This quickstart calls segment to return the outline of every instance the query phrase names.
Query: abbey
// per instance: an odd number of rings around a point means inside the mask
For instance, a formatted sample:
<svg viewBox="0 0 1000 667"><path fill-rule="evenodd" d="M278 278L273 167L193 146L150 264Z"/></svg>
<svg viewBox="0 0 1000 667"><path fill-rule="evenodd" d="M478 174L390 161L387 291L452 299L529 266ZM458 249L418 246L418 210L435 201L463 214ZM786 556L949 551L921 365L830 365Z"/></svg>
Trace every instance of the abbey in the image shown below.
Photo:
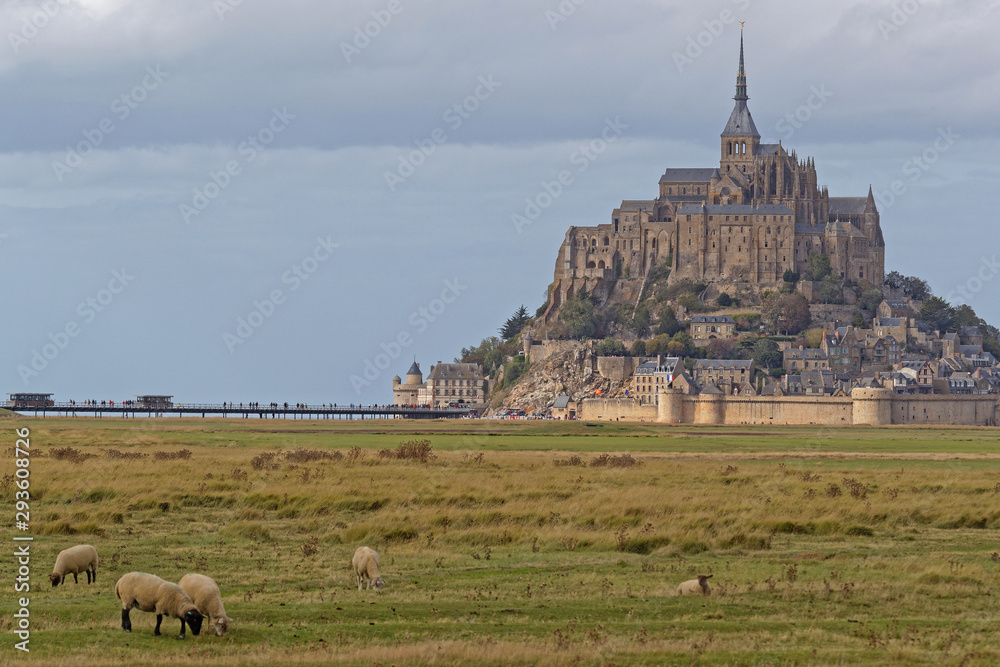
<svg viewBox="0 0 1000 667"><path fill-rule="evenodd" d="M884 277L884 242L875 201L870 188L867 197L830 197L826 188L819 188L813 158L802 159L779 144L762 143L748 106L742 35L734 108L721 134L719 167L704 168L668 168L659 181L659 195L653 200L624 201L612 213L610 224L569 228L560 249L555 270L553 303L556 307L582 289L592 291L606 289L618 278L642 278L655 267L669 261L671 282L684 279L720 283L748 283L764 287L781 282L785 271L803 272L810 252L828 255L835 275L849 281L881 285Z"/></svg>

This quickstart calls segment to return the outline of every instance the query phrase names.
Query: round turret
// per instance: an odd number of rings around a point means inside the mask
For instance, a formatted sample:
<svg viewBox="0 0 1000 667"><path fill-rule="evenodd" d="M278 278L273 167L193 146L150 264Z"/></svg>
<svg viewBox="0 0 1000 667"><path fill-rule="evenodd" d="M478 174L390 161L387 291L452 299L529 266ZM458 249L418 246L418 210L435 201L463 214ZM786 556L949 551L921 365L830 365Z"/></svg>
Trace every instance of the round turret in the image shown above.
<svg viewBox="0 0 1000 667"><path fill-rule="evenodd" d="M422 372L419 367L418 363L415 360L406 374L406 385L418 385L423 383Z"/></svg>

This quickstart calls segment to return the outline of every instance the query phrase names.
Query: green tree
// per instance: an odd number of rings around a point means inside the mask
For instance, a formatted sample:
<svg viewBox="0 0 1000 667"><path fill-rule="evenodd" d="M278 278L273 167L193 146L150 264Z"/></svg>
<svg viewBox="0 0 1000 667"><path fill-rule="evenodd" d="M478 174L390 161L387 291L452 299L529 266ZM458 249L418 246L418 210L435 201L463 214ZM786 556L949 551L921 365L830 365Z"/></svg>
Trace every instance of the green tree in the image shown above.
<svg viewBox="0 0 1000 667"><path fill-rule="evenodd" d="M898 290L903 288L904 280L904 276L897 271L893 271L885 276L884 285L892 289Z"/></svg>
<svg viewBox="0 0 1000 667"><path fill-rule="evenodd" d="M831 304L843 304L845 300L842 280L831 274L822 279L819 294L819 300L824 303Z"/></svg>
<svg viewBox="0 0 1000 667"><path fill-rule="evenodd" d="M921 319L933 328L939 331L944 332L952 328L955 317L955 309L946 301L939 297L931 296L924 301L920 309L919 315Z"/></svg>
<svg viewBox="0 0 1000 667"><path fill-rule="evenodd" d="M727 293L723 292L717 297L716 302L718 306L723 307L728 307L732 304L733 300Z"/></svg>
<svg viewBox="0 0 1000 667"><path fill-rule="evenodd" d="M932 292L927 282L915 276L909 276L904 278L902 288L905 295L917 301L922 301L932 296Z"/></svg>
<svg viewBox="0 0 1000 667"><path fill-rule="evenodd" d="M804 335L807 346L812 349L817 349L822 347L823 338L827 334L824 328L809 328Z"/></svg>
<svg viewBox="0 0 1000 667"><path fill-rule="evenodd" d="M498 331L504 340L508 340L513 338L519 334L525 325L530 319L527 313L526 307L522 304L518 309L511 317L507 319L503 326Z"/></svg>
<svg viewBox="0 0 1000 667"><path fill-rule="evenodd" d="M629 323L628 328L635 333L640 336L645 334L650 324L651 319L650 310L645 302L636 307Z"/></svg>
<svg viewBox="0 0 1000 667"><path fill-rule="evenodd" d="M630 349L631 356L636 357L641 357L647 355L646 349L646 345L645 341L641 340L636 340L632 345Z"/></svg>
<svg viewBox="0 0 1000 667"><path fill-rule="evenodd" d="M678 321L672 307L665 306L661 312L658 320L657 331L658 334L664 334L671 336L681 331L686 330L684 324Z"/></svg>
<svg viewBox="0 0 1000 667"><path fill-rule="evenodd" d="M628 353L623 343L613 338L606 338L595 345L595 354L598 356L628 356Z"/></svg>
<svg viewBox="0 0 1000 667"><path fill-rule="evenodd" d="M856 311L852 320L852 326L858 329L862 329L866 328L867 323L867 319L862 311L858 310L860 311Z"/></svg>
<svg viewBox="0 0 1000 667"><path fill-rule="evenodd" d="M811 316L808 303L803 295L797 292L792 294L771 293L763 300L761 308L761 318L766 330L772 333L793 334L799 333L808 327L811 320Z"/></svg>
<svg viewBox="0 0 1000 667"><path fill-rule="evenodd" d="M597 317L594 303L584 291L567 301L560 310L560 318L568 328L572 337L579 339L593 337L596 331Z"/></svg>
<svg viewBox="0 0 1000 667"><path fill-rule="evenodd" d="M799 281L800 275L796 272L791 269L786 269L783 274L783 282L793 284Z"/></svg>
<svg viewBox="0 0 1000 667"><path fill-rule="evenodd" d="M803 276L806 280L815 281L823 280L827 276L831 274L832 270L829 257L827 255L819 253L809 253L807 260L807 266Z"/></svg>
<svg viewBox="0 0 1000 667"><path fill-rule="evenodd" d="M882 292L877 289L871 289L863 292L859 298L858 305L866 314L869 318L874 317L875 311L884 299Z"/></svg>
<svg viewBox="0 0 1000 667"><path fill-rule="evenodd" d="M781 367L783 362L783 357L776 342L770 339L764 338L754 343L751 357L756 365L760 368L768 370Z"/></svg>
<svg viewBox="0 0 1000 667"><path fill-rule="evenodd" d="M646 355L649 356L667 355L667 348L670 341L670 337L664 334L665 335L659 335L652 339L646 342Z"/></svg>

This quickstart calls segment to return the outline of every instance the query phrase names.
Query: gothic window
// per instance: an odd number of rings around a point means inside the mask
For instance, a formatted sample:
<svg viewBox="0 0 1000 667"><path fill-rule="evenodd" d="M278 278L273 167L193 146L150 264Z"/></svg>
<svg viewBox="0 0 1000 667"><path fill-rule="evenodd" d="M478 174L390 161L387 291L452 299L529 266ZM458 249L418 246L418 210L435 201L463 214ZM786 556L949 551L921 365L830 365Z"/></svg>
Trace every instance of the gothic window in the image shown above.
<svg viewBox="0 0 1000 667"><path fill-rule="evenodd" d="M765 246L763 247L767 248L768 246L768 241L765 241Z"/></svg>
<svg viewBox="0 0 1000 667"><path fill-rule="evenodd" d="M686 196L686 187L682 188L682 194L685 194Z"/></svg>
<svg viewBox="0 0 1000 667"><path fill-rule="evenodd" d="M610 244L609 237L605 236L603 240L604 247L605 246L609 246Z"/></svg>
<svg viewBox="0 0 1000 667"><path fill-rule="evenodd" d="M714 241L712 244L712 248L714 249L716 248L716 244Z"/></svg>
<svg viewBox="0 0 1000 667"><path fill-rule="evenodd" d="M728 145L728 154L731 155L732 153L732 142L729 142Z"/></svg>
<svg viewBox="0 0 1000 667"><path fill-rule="evenodd" d="M592 238L591 241L591 246L596 248L597 242L596 238Z"/></svg>
<svg viewBox="0 0 1000 667"><path fill-rule="evenodd" d="M697 194L701 194L701 189L699 186L697 189Z"/></svg>

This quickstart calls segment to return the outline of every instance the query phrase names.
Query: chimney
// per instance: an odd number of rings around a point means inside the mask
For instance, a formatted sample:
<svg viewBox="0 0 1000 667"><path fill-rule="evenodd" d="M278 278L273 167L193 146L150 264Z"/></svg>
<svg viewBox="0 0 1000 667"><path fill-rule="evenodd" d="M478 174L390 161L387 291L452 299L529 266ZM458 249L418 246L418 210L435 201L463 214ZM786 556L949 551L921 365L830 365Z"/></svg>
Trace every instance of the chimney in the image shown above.
<svg viewBox="0 0 1000 667"><path fill-rule="evenodd" d="M664 356L662 355L658 355L657 358L657 366L660 367L664 365Z"/></svg>
<svg viewBox="0 0 1000 667"><path fill-rule="evenodd" d="M802 351L804 350L804 345L799 344L801 345L799 345L799 350Z"/></svg>

